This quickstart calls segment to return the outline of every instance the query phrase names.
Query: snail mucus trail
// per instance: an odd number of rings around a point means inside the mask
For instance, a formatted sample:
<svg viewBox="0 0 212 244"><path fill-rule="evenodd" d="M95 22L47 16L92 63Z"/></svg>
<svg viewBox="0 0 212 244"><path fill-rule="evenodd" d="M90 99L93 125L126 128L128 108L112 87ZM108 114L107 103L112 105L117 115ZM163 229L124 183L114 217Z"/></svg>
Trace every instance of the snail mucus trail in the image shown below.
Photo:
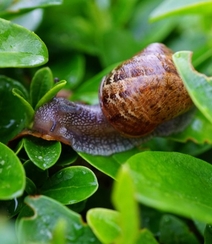
<svg viewBox="0 0 212 244"><path fill-rule="evenodd" d="M36 135L48 140L57 140L72 146L74 150L95 155L108 155L127 150L139 145L154 136L166 136L182 130L188 125L190 116L189 110L192 108L193 104L173 63L172 58L172 51L162 44L158 43L153 43L132 58L124 62L103 78L99 92L99 104L91 106L72 102L62 98L54 98L49 102L42 106L36 111L32 131Z"/></svg>

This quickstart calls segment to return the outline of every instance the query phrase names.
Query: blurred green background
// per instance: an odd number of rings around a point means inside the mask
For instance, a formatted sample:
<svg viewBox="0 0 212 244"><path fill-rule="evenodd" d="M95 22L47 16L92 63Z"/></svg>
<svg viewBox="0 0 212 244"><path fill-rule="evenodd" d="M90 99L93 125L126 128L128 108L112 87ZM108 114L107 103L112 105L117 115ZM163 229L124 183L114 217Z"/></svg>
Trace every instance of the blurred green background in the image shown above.
<svg viewBox="0 0 212 244"><path fill-rule="evenodd" d="M211 33L211 15L206 8L199 8L199 12L192 13L191 9L186 10L183 1L178 1L179 6L181 2L181 11L175 9L177 4L175 1L167 1L174 4L171 5L173 9L169 17L161 14L168 8L162 5L165 1L153 0L78 0L64 0L62 5L51 6L43 10L36 10L27 14L25 18L17 19L18 23L34 30L47 46L49 53L49 65L52 69L55 76L68 81L68 89L76 89L84 81L92 77L105 68L113 64L129 58L149 44L153 42L163 42L174 51L183 50L190 50L194 52L193 59L194 66L200 71L209 75L212 73L209 58L212 54ZM159 16L158 20L155 16Z"/></svg>

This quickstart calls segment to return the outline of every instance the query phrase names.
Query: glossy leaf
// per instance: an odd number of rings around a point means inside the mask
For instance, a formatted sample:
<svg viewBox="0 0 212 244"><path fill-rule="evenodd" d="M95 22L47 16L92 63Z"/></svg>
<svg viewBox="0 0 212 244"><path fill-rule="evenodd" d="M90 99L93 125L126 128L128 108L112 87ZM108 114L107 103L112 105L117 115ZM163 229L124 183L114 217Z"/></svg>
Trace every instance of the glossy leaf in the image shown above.
<svg viewBox="0 0 212 244"><path fill-rule="evenodd" d="M27 0L22 0L20 1L16 2L18 3L13 3L9 9L11 12L11 10L16 11L20 10L21 9L27 9L38 8L54 5L58 5L62 3L62 0L37 0L32 2Z"/></svg>
<svg viewBox="0 0 212 244"><path fill-rule="evenodd" d="M59 171L47 180L41 189L41 193L50 197L66 205L69 204L73 204L84 200L91 196L96 191L98 187L98 183L96 177L93 172L89 169L85 167L81 166L74 166L70 167L67 167Z"/></svg>
<svg viewBox="0 0 212 244"><path fill-rule="evenodd" d="M0 41L0 52L1 56L0 63L0 67L32 67L44 64L48 61L48 51L45 45L39 37L34 33L28 30L23 27L8 21L0 19L0 28L1 32Z"/></svg>
<svg viewBox="0 0 212 244"><path fill-rule="evenodd" d="M53 80L53 76L51 70L47 67L46 67L38 70L33 77L30 87L30 95L31 103L33 107L36 107L37 102L52 88L54 84Z"/></svg>
<svg viewBox="0 0 212 244"><path fill-rule="evenodd" d="M138 244L142 243L149 244L158 244L158 243L151 232L149 230L145 229L143 229L140 233L140 234L136 243Z"/></svg>
<svg viewBox="0 0 212 244"><path fill-rule="evenodd" d="M162 219L161 218L160 231L160 241L161 243L172 244L178 243L195 244L200 244L200 243L193 233L192 233L187 225L182 221L176 217L174 216L168 215L164 215ZM177 233L176 231L177 229Z"/></svg>
<svg viewBox="0 0 212 244"><path fill-rule="evenodd" d="M98 156L94 156L89 154L83 153L79 153L79 155L93 166L99 170L103 172L113 178L115 178L117 173L120 166L120 163L116 161L111 157Z"/></svg>
<svg viewBox="0 0 212 244"><path fill-rule="evenodd" d="M24 108L25 113L27 117L27 122L29 123L32 119L34 115L34 111L32 107L29 102L25 99L21 91L15 88L13 88L12 92L14 96L15 96L19 99L22 104Z"/></svg>
<svg viewBox="0 0 212 244"><path fill-rule="evenodd" d="M29 137L31 138L24 138L24 147L29 158L36 166L44 170L48 168L49 168L56 163L60 155L61 151L61 146L60 142L51 141L47 141L43 140L44 139Z"/></svg>
<svg viewBox="0 0 212 244"><path fill-rule="evenodd" d="M212 126L210 122L206 118L199 110L197 110L194 115L194 117L191 122L183 131L176 134L170 136L169 138L173 138L175 140L182 142L186 142L189 140L190 140L196 143L201 144L208 143L212 144Z"/></svg>
<svg viewBox="0 0 212 244"><path fill-rule="evenodd" d="M62 3L62 0L40 0L32 1L24 0L20 0L18 1L11 1L11 3L7 4L8 5L3 8L4 12L0 13L0 16L2 16L6 18L11 17L15 14L17 14L21 12L25 13L27 11L34 10L32 9L42 8L54 5L58 5Z"/></svg>
<svg viewBox="0 0 212 244"><path fill-rule="evenodd" d="M121 229L119 225L120 221L120 214L117 212L113 210L106 209L100 208L94 208L96 209L91 209L87 212L87 216L86 216L88 223L88 224L95 234L99 239L102 243L114 243L117 238L119 237L121 233Z"/></svg>
<svg viewBox="0 0 212 244"><path fill-rule="evenodd" d="M25 187L25 173L22 165L19 159L12 150L8 148L8 147L1 143L0 144L0 177L1 181L0 188L0 199L3 200L12 199L18 197L22 195Z"/></svg>
<svg viewBox="0 0 212 244"><path fill-rule="evenodd" d="M57 83L47 92L43 95L43 96L38 102L35 108L36 109L37 109L41 106L47 102L48 102L55 96L56 96L57 93L66 85L66 81L64 80L61 81Z"/></svg>
<svg viewBox="0 0 212 244"><path fill-rule="evenodd" d="M212 4L210 0L205 0L201 1L197 0L190 0L186 1L180 0L177 1L173 0L167 0L163 2L152 12L151 16L151 20L157 20L170 16L180 14L189 14L210 13Z"/></svg>
<svg viewBox="0 0 212 244"><path fill-rule="evenodd" d="M12 89L17 89L23 93L26 98L28 95L26 89L17 81L9 78L5 76L0 76L0 98L1 96L0 111L1 116L0 125L0 141L6 143L18 134L26 125L28 120L26 108L20 99L14 96L12 92Z"/></svg>
<svg viewBox="0 0 212 244"><path fill-rule="evenodd" d="M138 153L141 151L137 148L133 148L133 149L123 152L114 154L115 155L104 157L106 156L94 156L89 154L83 153L78 153L80 156L94 167L96 168L105 174L115 179L119 169L122 164L126 162L126 160L132 156L136 153Z"/></svg>
<svg viewBox="0 0 212 244"><path fill-rule="evenodd" d="M177 69L193 101L197 107L212 124L212 109L211 105L212 89L212 78L199 73L195 71L191 64L191 52L185 51L180 51L182 52L178 52L173 55L173 59Z"/></svg>
<svg viewBox="0 0 212 244"><path fill-rule="evenodd" d="M128 161L129 170L136 188L136 195L138 200L143 203L161 210L174 213L191 218L193 218L208 223L212 222L212 194L209 193L212 191L212 166L209 164L201 160L188 155L172 152L144 152L131 157Z"/></svg>
<svg viewBox="0 0 212 244"><path fill-rule="evenodd" d="M61 228L61 233L65 233L64 240L66 244L91 243L100 243L96 238L89 227L82 222L80 215L68 209L58 202L50 198L43 196L39 196L35 197L27 197L25 201L30 207L34 211L34 215L30 217L24 217L25 214L24 209L19 217L19 221L17 225L17 232L19 243L48 243L54 241L53 238L55 232L58 227L59 223L63 222L63 225L59 227Z"/></svg>
<svg viewBox="0 0 212 244"><path fill-rule="evenodd" d="M135 192L134 185L128 170L124 165L119 172L117 178L117 182L115 182L113 193L113 197L112 197L115 208L119 211L121 220L120 223L121 230L121 235L119 239L118 238L118 243L127 244L131 243L135 243L138 237L140 224L139 221L139 213L137 204L135 198Z"/></svg>

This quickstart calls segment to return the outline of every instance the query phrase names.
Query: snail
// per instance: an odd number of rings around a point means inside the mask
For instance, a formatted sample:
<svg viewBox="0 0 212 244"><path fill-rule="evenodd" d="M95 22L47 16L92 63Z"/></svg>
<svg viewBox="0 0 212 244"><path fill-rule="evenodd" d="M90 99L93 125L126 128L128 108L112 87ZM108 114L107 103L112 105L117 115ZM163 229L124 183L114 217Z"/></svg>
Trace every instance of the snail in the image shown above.
<svg viewBox="0 0 212 244"><path fill-rule="evenodd" d="M72 146L74 150L95 155L110 155L114 153L124 151L137 146L155 136L166 136L184 129L189 124L190 113L193 103L189 96L177 71L172 60L172 51L162 44L158 43L153 43L148 46L142 51L120 65L103 78L99 90L99 105L86 105L72 102L63 98L55 97L49 102L40 107L35 114L32 130L35 135L39 135L43 138L49 140L57 140Z"/></svg>

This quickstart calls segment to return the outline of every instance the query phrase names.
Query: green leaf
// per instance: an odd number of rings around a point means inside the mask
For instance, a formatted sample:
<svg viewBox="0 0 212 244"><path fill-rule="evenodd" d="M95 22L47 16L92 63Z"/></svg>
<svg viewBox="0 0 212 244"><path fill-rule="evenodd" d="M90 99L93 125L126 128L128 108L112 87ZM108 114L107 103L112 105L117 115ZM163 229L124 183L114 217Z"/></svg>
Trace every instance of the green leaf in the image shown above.
<svg viewBox="0 0 212 244"><path fill-rule="evenodd" d="M126 160L136 153L140 152L141 151L137 148L133 148L133 149L124 152L113 154L115 155L104 157L106 156L94 156L89 154L83 153L78 153L81 157L94 167L96 168L105 174L106 174L114 179L116 179L116 176L121 165L126 162Z"/></svg>
<svg viewBox="0 0 212 244"><path fill-rule="evenodd" d="M139 213L137 204L134 197L135 193L133 182L129 174L129 169L125 166L123 166L119 172L117 178L117 182L115 182L113 194L113 202L116 208L120 213L120 226L122 230L121 233L122 233L120 238L117 243L128 244L132 243L133 244L135 243L138 237L140 224L139 221Z"/></svg>
<svg viewBox="0 0 212 244"><path fill-rule="evenodd" d="M25 199L24 193L22 196L11 200L4 200L0 201L0 209L1 213L6 214L7 219L12 219L14 216L14 218L20 213L21 209L25 206L24 201L24 197Z"/></svg>
<svg viewBox="0 0 212 244"><path fill-rule="evenodd" d="M120 164L111 157L99 156L94 156L89 154L83 153L78 153L82 158L88 162L93 166L104 173L115 179L117 173L120 166Z"/></svg>
<svg viewBox="0 0 212 244"><path fill-rule="evenodd" d="M45 7L49 6L62 4L63 0L42 0L30 1L30 2L27 0L20 0L22 1L14 2L9 9L10 11L14 10L12 11L17 11L21 9L28 9L33 10L31 9Z"/></svg>
<svg viewBox="0 0 212 244"><path fill-rule="evenodd" d="M27 197L25 200L26 202L34 212L34 215L30 217L29 216L25 218L24 215L26 215L24 209L19 217L19 221L17 225L17 235L20 243L49 243L52 239L54 235L56 230L62 221L64 225L60 226L62 233L65 233L64 238L66 244L72 244L85 243L87 244L92 243L98 244L100 243L96 238L89 227L83 223L80 215L68 209L58 202L50 198L43 196L38 196L34 197Z"/></svg>
<svg viewBox="0 0 212 244"><path fill-rule="evenodd" d="M26 175L37 187L41 187L47 179L48 177L48 170L43 170L35 165L31 160L27 160L23 165L26 173Z"/></svg>
<svg viewBox="0 0 212 244"><path fill-rule="evenodd" d="M117 211L106 209L100 208L96 208L94 209L90 209L87 213L86 219L87 219L88 224L98 238L102 243L114 243L114 242L121 233L121 230L119 225L120 219L120 215Z"/></svg>
<svg viewBox="0 0 212 244"><path fill-rule="evenodd" d="M31 195L36 194L37 190L37 189L33 181L30 179L26 177L26 183L25 192L29 195Z"/></svg>
<svg viewBox="0 0 212 244"><path fill-rule="evenodd" d="M150 1L139 1L136 6L131 17L132 18L130 22L130 28L133 32L133 34L136 38L139 43L140 47L140 50L145 47L150 43L152 43L156 41L158 42L162 42L168 37L179 22L179 20L175 19L177 20L172 19L172 21L168 21L165 19L154 23L150 23L149 18L150 14L153 10L158 4L158 0L152 0Z"/></svg>
<svg viewBox="0 0 212 244"><path fill-rule="evenodd" d="M65 205L69 204L73 204L84 200L91 196L98 188L98 183L96 177L93 172L89 169L85 167L81 166L73 166L71 167L67 167L61 170L56 173L46 181L41 189L41 193L50 197L57 200Z"/></svg>
<svg viewBox="0 0 212 244"><path fill-rule="evenodd" d="M0 143L0 183L1 181L0 188L0 199L4 200L11 199L18 197L22 195L25 187L25 173L22 165L20 161L13 151L6 146L4 144Z"/></svg>
<svg viewBox="0 0 212 244"><path fill-rule="evenodd" d="M24 108L25 114L26 112L27 119L27 123L29 123L32 119L34 115L34 110L30 104L24 97L22 92L16 88L13 88L12 92L14 96L18 97L18 98L22 104Z"/></svg>
<svg viewBox="0 0 212 244"><path fill-rule="evenodd" d="M204 232L204 244L210 244L212 241L212 226L208 224L209 225L206 225Z"/></svg>
<svg viewBox="0 0 212 244"><path fill-rule="evenodd" d="M211 124L202 113L198 110L197 110L194 115L194 117L191 122L184 130L184 131L178 133L174 135L168 137L181 142L186 142L189 140L193 141L194 143L203 144L208 143L212 144L212 128Z"/></svg>
<svg viewBox="0 0 212 244"><path fill-rule="evenodd" d="M66 226L66 222L62 219L58 221L54 230L52 240L50 243L53 244L66 244L66 241L64 237L66 233L65 234Z"/></svg>
<svg viewBox="0 0 212 244"><path fill-rule="evenodd" d="M166 17L181 14L202 14L211 13L212 2L209 0L201 0L203 1L195 0L186 0L188 1L180 0L177 1L173 0L165 0L167 1L163 1L152 13L150 17L152 21L153 20L156 21Z"/></svg>
<svg viewBox="0 0 212 244"><path fill-rule="evenodd" d="M48 61L48 51L45 45L38 36L34 33L28 30L23 27L8 21L0 19L0 28L1 32L0 39L0 52L1 56L0 63L0 67L33 67L41 65Z"/></svg>
<svg viewBox="0 0 212 244"><path fill-rule="evenodd" d="M27 154L31 161L38 167L44 170L48 168L49 168L56 163L60 155L61 151L61 146L60 142L51 141L47 141L39 138L29 137L31 138L24 138L24 147Z"/></svg>
<svg viewBox="0 0 212 244"><path fill-rule="evenodd" d="M212 191L212 166L209 164L201 160L188 155L174 152L144 152L131 157L128 161L130 171L136 190L136 196L138 200L146 205L165 211L181 215L189 218L193 218L208 223L212 223L212 195L210 194Z"/></svg>
<svg viewBox="0 0 212 244"><path fill-rule="evenodd" d="M67 81L65 88L70 90L74 89L79 86L81 82L85 72L85 60L84 56L77 54L79 55L72 55L71 58L69 56L65 57L59 62L56 63L52 66L51 67L52 71L56 77L58 77L62 78Z"/></svg>
<svg viewBox="0 0 212 244"><path fill-rule="evenodd" d="M113 21L113 25L116 26L123 25L127 23L128 23L129 19L132 15L133 12L135 8L136 2L136 0L130 0L132 1L124 0L118 0L112 5L111 14L112 12ZM121 12L120 10L121 8Z"/></svg>
<svg viewBox="0 0 212 244"><path fill-rule="evenodd" d="M196 244L200 243L195 236L194 233L192 233L187 225L182 221L176 217L171 215L167 215L169 214L162 216L160 227L160 241L161 243L172 244L184 243L189 244Z"/></svg>
<svg viewBox="0 0 212 244"><path fill-rule="evenodd" d="M37 109L44 104L50 101L66 84L66 82L67 81L63 80L57 83L47 92L43 95L43 96L38 102L35 108L36 109Z"/></svg>
<svg viewBox="0 0 212 244"><path fill-rule="evenodd" d="M16 236L14 223L12 221L8 221L4 220L1 216L0 227L0 240L2 244L18 244L17 236Z"/></svg>
<svg viewBox="0 0 212 244"><path fill-rule="evenodd" d="M62 166L60 167L68 166L73 163L78 159L78 154L68 145L62 144L62 152L58 161L57 162L57 166Z"/></svg>
<svg viewBox="0 0 212 244"><path fill-rule="evenodd" d="M106 68L110 65L126 60L130 58L142 49L140 42L136 41L129 30L127 29L123 29L111 28L105 33L102 40L101 53L101 61ZM119 41L121 40L126 40L124 41Z"/></svg>
<svg viewBox="0 0 212 244"><path fill-rule="evenodd" d="M36 105L41 98L52 88L54 84L53 80L53 76L51 70L47 67L46 67L38 70L33 77L32 80L30 87L30 98L32 106L32 107L36 107Z"/></svg>
<svg viewBox="0 0 212 244"><path fill-rule="evenodd" d="M13 17L14 14L18 14L23 13L27 11L30 11L34 9L47 7L49 6L62 4L63 1L61 0L40 0L32 1L24 0L21 0L17 1L11 1L11 4L7 4L7 6L3 8L4 12L0 13L0 16L3 16L4 18ZM9 0L5 0L7 1Z"/></svg>
<svg viewBox="0 0 212 244"><path fill-rule="evenodd" d="M140 233L139 237L136 243L138 244L142 243L149 244L158 244L158 243L155 239L153 235L149 230L145 229L143 229Z"/></svg>
<svg viewBox="0 0 212 244"><path fill-rule="evenodd" d="M19 98L15 97L12 93L12 89L16 88L17 89L26 97L28 96L26 89L18 82L5 76L0 76L0 95L1 99L0 106L0 112L1 116L0 125L0 140L4 143L6 143L18 134L26 126L29 119L28 115L29 110L25 111L26 107Z"/></svg>
<svg viewBox="0 0 212 244"><path fill-rule="evenodd" d="M191 52L187 51L180 51L182 52L177 52L173 55L173 59L177 69L194 103L197 107L212 124L212 109L211 105L212 89L212 78L199 73L195 71L191 64Z"/></svg>

